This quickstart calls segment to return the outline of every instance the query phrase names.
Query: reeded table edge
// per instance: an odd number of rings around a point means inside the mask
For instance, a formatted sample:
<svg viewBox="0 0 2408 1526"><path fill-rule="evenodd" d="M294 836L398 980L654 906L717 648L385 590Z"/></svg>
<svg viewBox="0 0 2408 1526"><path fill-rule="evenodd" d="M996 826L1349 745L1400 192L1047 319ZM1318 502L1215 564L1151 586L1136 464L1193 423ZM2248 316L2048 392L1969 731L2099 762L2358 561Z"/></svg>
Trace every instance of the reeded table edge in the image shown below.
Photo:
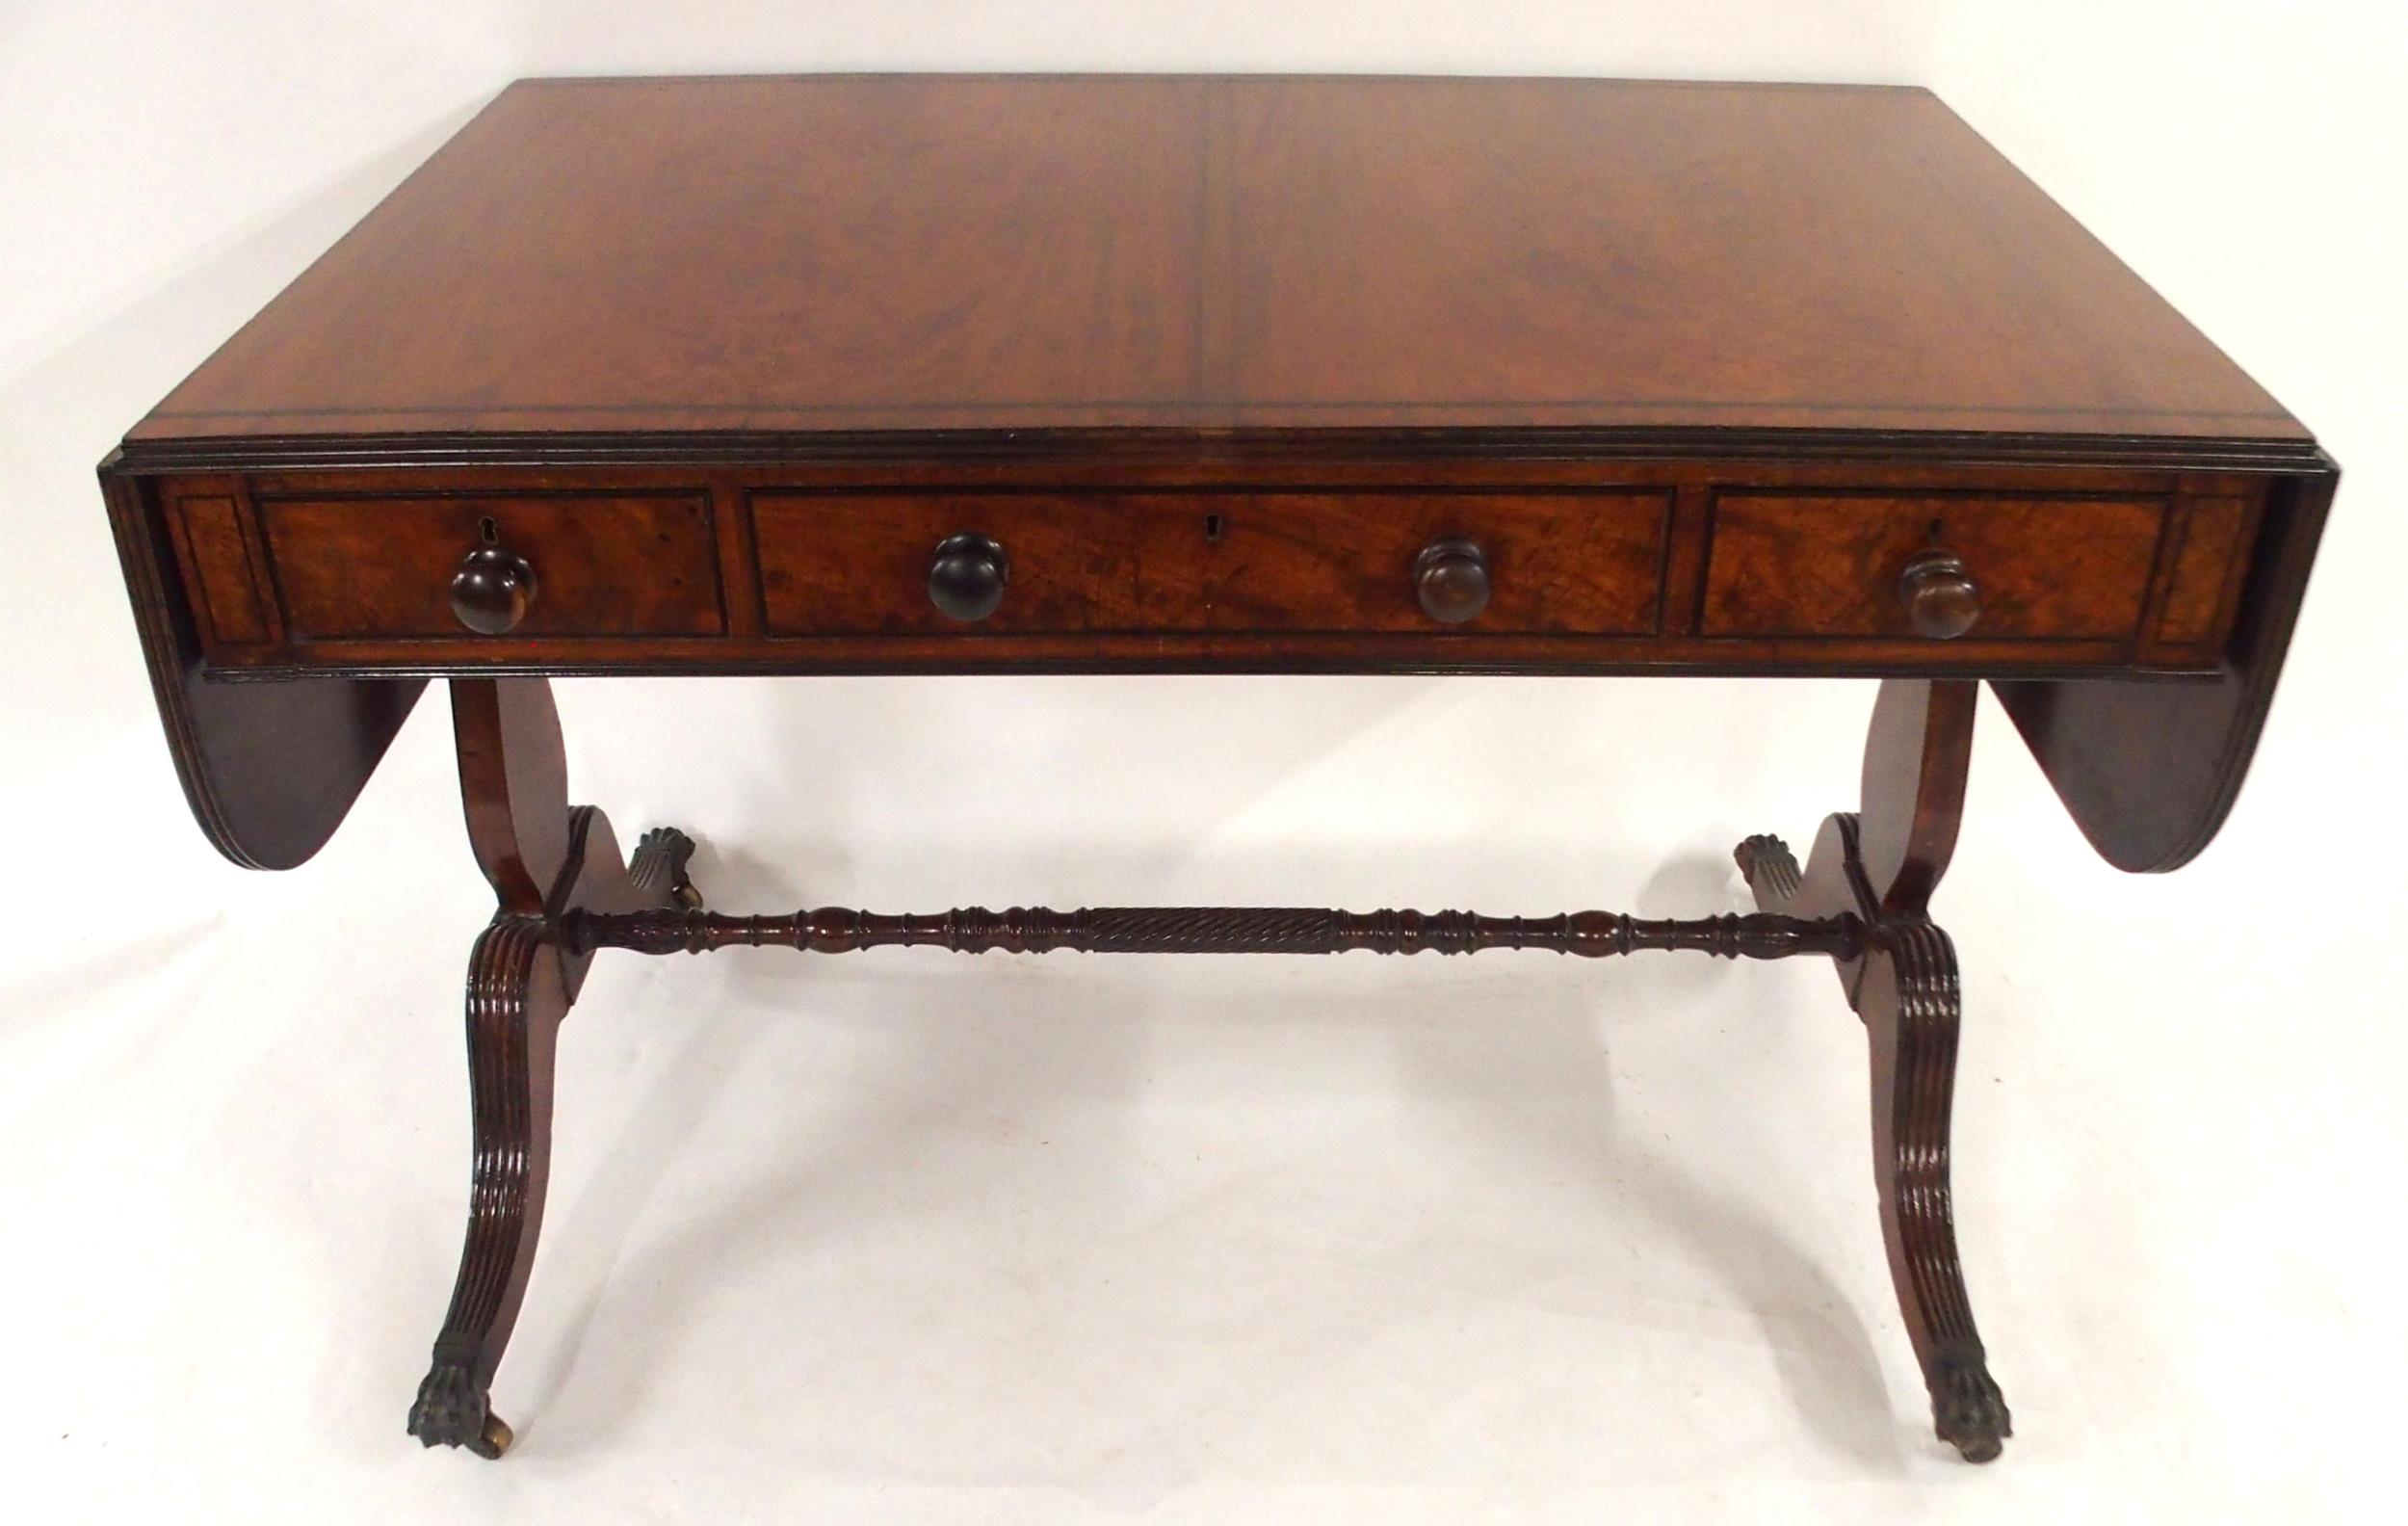
<svg viewBox="0 0 2408 1526"><path fill-rule="evenodd" d="M2040 465L2274 471L2315 470L2329 460L2313 437L1679 427L1613 427L1214 429L1155 428L790 431L422 433L150 437L124 439L101 466L132 473L475 465L575 466L628 465L1050 461L1104 463L1178 460L1234 465L1425 459L1572 460L1704 459L1885 461L1941 466Z"/></svg>

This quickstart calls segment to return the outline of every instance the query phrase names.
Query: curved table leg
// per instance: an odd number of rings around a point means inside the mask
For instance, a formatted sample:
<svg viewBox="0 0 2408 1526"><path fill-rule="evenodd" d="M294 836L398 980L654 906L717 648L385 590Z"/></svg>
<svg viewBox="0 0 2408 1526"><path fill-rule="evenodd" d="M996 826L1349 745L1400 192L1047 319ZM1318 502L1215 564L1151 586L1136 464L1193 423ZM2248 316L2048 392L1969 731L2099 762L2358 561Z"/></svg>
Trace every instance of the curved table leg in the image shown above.
<svg viewBox="0 0 2408 1526"><path fill-rule="evenodd" d="M525 1294L542 1215L549 1168L555 1039L569 1007L558 952L541 918L504 912L478 937L471 955L466 998L474 1143L469 1221L458 1279L428 1375L409 1412L408 1430L426 1445L462 1445L485 1458L498 1458L511 1441L511 1430L488 1408L488 1391Z"/></svg>
<svg viewBox="0 0 2408 1526"><path fill-rule="evenodd" d="M1875 1173L1885 1243L1903 1321L1931 1397L1936 1434L1973 1462L1998 1458L2012 1423L1975 1325L1954 1236L1950 1177L1951 1107L1961 1007L1953 945L1927 915L1927 904L1952 851L1961 808L1975 698L1972 683L1890 681L1883 685L1867 751L1862 811L1826 818L1804 870L1778 837L1750 837L1734 854L1761 908L1802 917L1854 913L1868 925L1861 957L1836 961L1845 993L1868 1030Z"/></svg>
<svg viewBox="0 0 2408 1526"><path fill-rule="evenodd" d="M1950 1119L1960 1013L1959 987L1953 951L1946 933L1926 921L1884 928L1869 958L1856 1004L1870 1035L1875 1167L1884 1237L1901 1312L1931 1398L1936 1434L1973 1462L1998 1458L2012 1424L2001 1391L1989 1373L1965 1285L1953 1226L1950 1182Z"/></svg>
<svg viewBox="0 0 2408 1526"><path fill-rule="evenodd" d="M453 1445L497 1459L512 1441L512 1431L490 1408L489 1392L528 1286L548 1186L556 1037L591 960L561 936L561 918L573 910L623 911L700 906L685 871L694 846L684 833L666 828L646 833L626 864L602 812L566 803L564 753L548 686L540 680L459 680L452 688L470 843L502 906L471 950L466 997L473 1140L472 1190L466 1238L453 1298L408 1418L408 1431L427 1446Z"/></svg>
<svg viewBox="0 0 2408 1526"><path fill-rule="evenodd" d="M548 687L539 680L456 680L452 688L471 845L502 906L472 955L468 1016L476 1149L470 1224L455 1296L409 1419L413 1435L498 1458L512 1434L491 1411L488 1393L527 1286L547 1183L554 1040L592 956L584 915L700 906L685 872L694 845L670 829L648 832L626 864L600 811L566 805L564 754ZM2010 1424L1972 1319L1955 1248L1949 1193L1949 1126L1959 1013L1953 950L1925 911L1955 842L1976 692L1970 681L1884 683L1867 750L1862 813L1829 817L1803 870L1778 838L1748 838L1736 855L1763 909L1795 918L1845 918L1852 934L1833 956L1848 999L1870 1030L1876 1171L1884 1229L1902 1314L1932 1396L1937 1433L1976 1462L1996 1458Z"/></svg>

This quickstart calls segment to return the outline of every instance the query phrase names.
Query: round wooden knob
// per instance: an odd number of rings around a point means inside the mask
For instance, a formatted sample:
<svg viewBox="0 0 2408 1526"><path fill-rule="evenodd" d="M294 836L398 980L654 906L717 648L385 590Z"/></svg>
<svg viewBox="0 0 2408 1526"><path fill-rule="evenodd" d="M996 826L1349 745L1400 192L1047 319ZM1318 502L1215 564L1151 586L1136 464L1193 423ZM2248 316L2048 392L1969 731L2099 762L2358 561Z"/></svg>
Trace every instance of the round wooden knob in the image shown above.
<svg viewBox="0 0 2408 1526"><path fill-rule="evenodd" d="M964 533L947 538L936 549L929 571L929 592L932 603L944 615L956 621L973 622L987 618L1001 604L1008 575L1008 562L1003 547L996 541L981 535Z"/></svg>
<svg viewBox="0 0 2408 1526"><path fill-rule="evenodd" d="M462 625L482 635L501 635L520 624L537 593L537 578L528 561L499 544L487 544L473 550L463 559L450 585L451 607Z"/></svg>
<svg viewBox="0 0 2408 1526"><path fill-rule="evenodd" d="M1432 618L1448 624L1471 620L1486 608L1491 594L1491 577L1485 551L1470 539L1452 538L1431 541L1418 554L1413 570L1413 582L1420 608Z"/></svg>
<svg viewBox="0 0 2408 1526"><path fill-rule="evenodd" d="M1950 551L1934 549L1920 553L1907 563L1899 581L1899 593L1914 630L1924 637L1943 640L1957 638L1971 629L1981 615L1978 589L1959 557Z"/></svg>

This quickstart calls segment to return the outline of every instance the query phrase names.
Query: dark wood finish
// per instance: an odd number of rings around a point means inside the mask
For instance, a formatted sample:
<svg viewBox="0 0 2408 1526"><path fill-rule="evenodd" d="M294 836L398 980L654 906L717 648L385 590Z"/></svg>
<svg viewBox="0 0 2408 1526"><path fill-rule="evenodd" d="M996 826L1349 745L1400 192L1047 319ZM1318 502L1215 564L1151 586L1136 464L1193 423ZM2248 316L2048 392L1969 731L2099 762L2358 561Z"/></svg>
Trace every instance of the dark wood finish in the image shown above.
<svg viewBox="0 0 2408 1526"><path fill-rule="evenodd" d="M1429 542L1414 560L1413 579L1417 601L1425 614L1443 623L1459 624L1484 613L1493 592L1489 560L1484 547L1478 540L1465 537L1449 537Z"/></svg>
<svg viewBox="0 0 2408 1526"><path fill-rule="evenodd" d="M2305 440L2306 431L1934 97L1920 90L1551 80L845 76L779 79L527 81L510 88L136 429L134 438L509 432L1551 426L2028 432Z"/></svg>
<svg viewBox="0 0 2408 1526"><path fill-rule="evenodd" d="M1916 634L1938 640L1950 640L1963 636L1978 622L1981 613L1980 590L1958 554L1941 546L1910 556L1899 578L1898 595Z"/></svg>
<svg viewBox="0 0 2408 1526"><path fill-rule="evenodd" d="M253 557L245 514L235 495L201 491L180 496L171 518L178 560L193 591L193 614L216 641L230 645L265 645L275 641L276 628L271 622L272 600L263 588L259 568Z"/></svg>
<svg viewBox="0 0 2408 1526"><path fill-rule="evenodd" d="M2234 600L2249 565L2250 542L2257 524L2259 505L2255 498L2234 494L2197 496L2185 504L2155 630L2155 641L2171 646L2193 645L2216 642L2227 628Z"/></svg>
<svg viewBox="0 0 2408 1526"><path fill-rule="evenodd" d="M676 832L647 833L632 862L623 863L608 820L596 809L567 804L565 750L548 684L540 680L459 680L452 685L455 730L470 846L497 897L499 910L472 948L466 992L473 1140L469 1222L455 1292L408 1419L408 1431L425 1444L461 1446L494 1459L510 1445L511 1429L490 1410L489 1390L528 1286L548 1184L557 1033L582 984L591 954L570 946L558 933L562 917L591 912L614 914L695 904L683 871L693 844Z"/></svg>
<svg viewBox="0 0 2408 1526"><path fill-rule="evenodd" d="M2002 704L2075 821L2103 858L2128 872L2161 873L2183 867L2205 849L2231 811L2266 719L2338 479L2334 470L2279 483L2268 500L2217 678L2209 685L1996 683Z"/></svg>
<svg viewBox="0 0 2408 1526"><path fill-rule="evenodd" d="M510 1439L487 1398L526 1285L545 1197L555 1038L595 950L937 943L957 949L1311 952L1547 948L1594 957L1650 948L1832 957L1871 1040L1876 1177L1894 1277L1941 1434L1976 1460L1996 1456L2009 1420L1974 1328L1949 1216L1950 1105L1959 1013L1954 954L1927 911L1956 838L1976 680L1989 679L2072 815L2111 863L2161 871L2199 852L2231 807L2265 718L2338 472L2301 426L1925 92L1848 87L1194 77L547 80L513 86L132 431L100 475L172 758L209 840L241 864L290 867L334 830L430 675L450 676L470 843L500 908L470 959L473 1194L460 1275L410 1430L495 1456ZM689 840L655 831L625 863L601 813L571 805L547 675L988 671L1547 672L1883 675L1858 812L1830 818L1804 868L1773 838L1739 850L1761 912L1678 921L1262 908L710 915L684 876Z"/></svg>
<svg viewBox="0 0 2408 1526"><path fill-rule="evenodd" d="M1974 1322L1953 1230L1950 1171L1950 1119L1960 1012L1959 983L1952 943L1928 917L1928 902L1951 857L1961 815L1976 696L1970 681L1893 681L1882 685L1869 739L1860 809L1826 819L1804 872L1777 837L1750 837L1736 852L1741 868L1765 911L1805 917L1854 919L1862 928L1857 947L1833 957L1848 1000L1867 1026L1871 1058L1874 1166L1884 1237L1902 1317L1931 1397L1936 1434L1973 1462L1993 1460L2011 1433L2011 1421Z"/></svg>
<svg viewBox="0 0 2408 1526"><path fill-rule="evenodd" d="M764 629L773 637L915 634L959 636L965 624L934 604L931 563L938 547L957 536L976 536L999 544L1008 564L1008 577L994 607L975 622L976 635L1196 629L1202 625L1202 513L1189 513L1185 500L1155 495L1031 493L826 494L765 490L747 496L758 563Z"/></svg>
<svg viewBox="0 0 2408 1526"><path fill-rule="evenodd" d="M1817 672L1959 671L1972 674L2219 673L2222 642L2242 605L2229 585L2258 552L2210 533L2203 552L2187 534L2194 501L2255 516L2268 485L2236 473L1988 467L2009 495L1950 493L1943 485L1962 470L1842 463L1497 461L1373 457L1343 469L1257 462L1246 474L1278 482L1342 478L1342 486L1241 489L1193 462L1127 468L1146 488L1098 485L1104 469L993 464L975 474L835 463L772 468L395 471L175 476L168 484L235 482L265 588L293 587L265 612L274 640L203 643L215 670L242 674L739 671L945 671L1052 669ZM465 554L521 548L538 589L520 626L486 634L463 621L448 592ZM928 596L936 547L967 533L1004 547L1011 592L980 621L951 619ZM1900 585L1907 566L1939 550L1958 554L1988 613L1945 646L1918 631ZM1489 562L1490 606L1459 624L1435 620L1420 605L1413 568L1433 542L1471 539ZM644 521L581 513L588 504L633 507L678 529L666 555ZM388 500L401 514L396 551L364 546ZM1705 507L1675 547L1672 504L1691 487ZM2163 611L2212 606L2207 642ZM725 503L734 534L691 528L691 515ZM640 628L723 621L724 635L638 634ZM327 616L357 562L363 586L350 614ZM339 620L392 629L364 635L321 633ZM1382 486L1405 477L1446 486L1400 493ZM2097 526L2069 512L2095 502L2108 513ZM657 592L628 589L658 566Z"/></svg>
<svg viewBox="0 0 2408 1526"><path fill-rule="evenodd" d="M949 631L964 621L918 592L931 583L930 549L968 534L998 543L1008 556L1010 585L976 621L983 634L1086 632L1173 636L1212 631L1426 632L1431 620L1418 601L1419 556L1437 540L1472 540L1512 572L1480 620L1481 630L1526 634L1640 635L1655 631L1667 499L1662 492L1382 494L1378 493L1034 493L816 494L770 490L750 494L766 628L772 636L812 637Z"/></svg>
<svg viewBox="0 0 2408 1526"><path fill-rule="evenodd" d="M410 1417L412 1434L499 1457L511 1433L491 1411L488 1393L527 1284L548 1172L552 1060L557 1030L595 952L615 947L655 955L770 944L826 954L881 946L935 945L960 952L1281 953L1466 953L1514 947L1601 958L1661 948L1763 960L1816 953L1831 958L1871 1036L1876 1177L1885 1234L1905 1324L1932 1394L1936 1433L1976 1462L1997 1458L2011 1426L1971 1315L1954 1241L1949 1191L1950 1110L1958 1018L1954 956L1927 906L1952 853L1962 809L1976 689L1970 680L1884 683L1866 750L1861 812L1830 817L1805 872L1775 838L1749 838L1737 853L1762 912L1662 921L1590 910L1543 918L1294 908L960 908L941 914L887 915L833 907L766 918L707 912L683 874L693 844L676 832L653 832L625 870L599 811L566 806L564 751L547 686L539 679L454 683L461 775L471 843L502 908L472 956L469 1012L476 1167L469 1232L455 1298Z"/></svg>
<svg viewBox="0 0 2408 1526"><path fill-rule="evenodd" d="M1218 538L1210 544L1212 623L1216 629L1242 632L1329 632L1426 635L1444 626L1485 635L1638 636L1656 632L1669 498L1664 492L1610 492L1547 494L1235 494L1204 508L1223 520ZM1468 568L1454 573L1462 593L1452 619L1428 610L1426 555L1433 545L1468 545L1479 550L1479 599L1472 599Z"/></svg>
<svg viewBox="0 0 2408 1526"><path fill-rule="evenodd" d="M960 622L975 622L990 617L1001 604L1008 581L1009 560L1001 543L982 535L967 533L950 536L938 545L929 569L928 585L931 605L948 618Z"/></svg>
<svg viewBox="0 0 2408 1526"><path fill-rule="evenodd" d="M450 583L450 602L454 614L463 627L482 635L494 636L509 633L521 625L538 588L533 565L500 542L496 534L492 543L479 546L464 557Z"/></svg>
<svg viewBox="0 0 2408 1526"><path fill-rule="evenodd" d="M465 1446L482 1456L498 1459L510 1443L513 1432L489 1406L489 1387L525 1296L548 1185L556 1035L567 1009L557 954L545 944L545 924L537 917L514 913L499 916L478 938L471 951L466 1001L474 1142L469 1223L458 1277L431 1362L408 1414L408 1431L425 1444Z"/></svg>
<svg viewBox="0 0 2408 1526"><path fill-rule="evenodd" d="M1723 493L1715 501L1702 629L1716 635L1915 636L1912 608L1898 593L1909 562L1930 549L1951 553L1979 587L1980 630L1984 635L2044 640L2136 638L2165 518L2163 502L2095 499L1879 498L1822 495Z"/></svg>
<svg viewBox="0 0 2408 1526"><path fill-rule="evenodd" d="M513 632L614 638L718 634L726 629L707 495L698 493L655 495L583 493L438 495L380 501L344 498L267 498L259 504L262 534L293 641L468 635L453 595L466 557L498 546L532 568L539 593L525 600Z"/></svg>
<svg viewBox="0 0 2408 1526"><path fill-rule="evenodd" d="M890 946L936 946L962 953L1009 952L1332 954L1363 949L1383 954L1467 954L1499 949L1539 949L1595 959L1649 951L1695 951L1731 959L1773 960L1800 954L1853 956L1859 928L1851 919L1734 914L1695 919L1644 919L1594 910L1540 918L1500 917L1452 910L1431 913L1385 908L1368 913L1306 908L1101 908L1063 912L1044 908L964 908L934 914L886 914L829 906L786 916L732 916L697 910L570 915L563 930L569 945L582 951L617 947L652 955L709 952L727 947L778 945L820 954Z"/></svg>
<svg viewBox="0 0 2408 1526"><path fill-rule="evenodd" d="M200 652L145 619L153 671L387 680L430 674L1142 671L1845 673L1990 676L2083 830L2119 865L2171 868L2212 835L2246 771L2333 472L2305 431L1926 92L1887 89L1433 79L826 77L530 82L511 89L131 433L112 467L195 506L168 527L169 567L127 566L137 595L175 603ZM521 547L542 592L506 633L460 625L442 591L469 546L378 529L359 600L301 572L284 588L253 499L425 493L479 462L470 494L689 492L713 507L675 576L577 593L546 546ZM1673 503L1642 617L1629 568L1584 593L1482 526L1416 524L1417 540L1468 534L1492 555L1492 608L1450 624L1397 597L1393 549L1295 511L1339 486L1426 504L1433 487L1527 494L1660 487ZM286 783L203 770L263 706L289 701L380 746L406 688L320 689L320 699L173 700L178 768L222 845L229 811L280 817ZM1922 635L1895 590L1922 499L2053 504L2057 533L1987 544L1949 524L1982 613L1953 640ZM1031 578L981 621L951 621L924 595L929 560L964 496L1005 490L1033 500L1001 540ZM749 493L851 496L861 516L842 544L754 541ZM1781 493L1850 500L1812 549L1737 525ZM228 847L243 861L299 861L360 782L339 768L276 849ZM1222 544L1200 549L1174 509L1152 492L1229 492ZM1536 561L1592 577L1558 526ZM2168 505L2138 573L2137 504ZM1282 511L1261 526L1238 522L1273 487Z"/></svg>
<svg viewBox="0 0 2408 1526"><path fill-rule="evenodd" d="M368 780L424 687L417 679L359 681L319 677L268 685L235 685L211 681L203 656L204 637L170 544L170 519L176 497L163 497L152 481L110 469L103 468L104 495L170 753L194 817L209 842L229 860L251 869L288 869L306 861L329 838ZM229 484L196 484L214 497L232 490Z"/></svg>

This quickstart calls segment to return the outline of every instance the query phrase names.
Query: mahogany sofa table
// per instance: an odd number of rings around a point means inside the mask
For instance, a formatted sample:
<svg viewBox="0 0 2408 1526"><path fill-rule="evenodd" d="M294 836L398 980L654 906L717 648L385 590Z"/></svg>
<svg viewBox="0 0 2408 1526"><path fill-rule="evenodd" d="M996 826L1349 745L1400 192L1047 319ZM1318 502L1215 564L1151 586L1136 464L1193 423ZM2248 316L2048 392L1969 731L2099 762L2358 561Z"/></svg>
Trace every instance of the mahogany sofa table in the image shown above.
<svg viewBox="0 0 2408 1526"><path fill-rule="evenodd" d="M1959 1009L1952 947L1926 911L1956 837L1977 682L1986 679L2098 853L2133 872L2180 867L2218 829L2254 751L2338 473L2306 430L1926 92L1878 88L1380 78L842 77L528 81L507 91L125 436L100 474L173 760L209 840L243 865L291 868L329 838L430 677L449 680L470 845L500 904L470 956L466 1001L475 1142L467 1247L409 1431L496 1457L511 1438L487 1398L528 1280L547 1181L555 1035L596 951L936 944L961 951L1701 953L1830 958L1870 1039L1874 1175L1901 1313L1945 1438L1975 1461L1998 1456L2010 1421L1973 1322L1950 1221L1948 1133ZM1828 818L1803 868L1775 837L1737 847L1758 910L1684 920L1243 908L723 915L701 908L679 832L648 832L625 860L602 813L570 803L549 675L1043 671L1861 675L1880 679L1857 811Z"/></svg>

